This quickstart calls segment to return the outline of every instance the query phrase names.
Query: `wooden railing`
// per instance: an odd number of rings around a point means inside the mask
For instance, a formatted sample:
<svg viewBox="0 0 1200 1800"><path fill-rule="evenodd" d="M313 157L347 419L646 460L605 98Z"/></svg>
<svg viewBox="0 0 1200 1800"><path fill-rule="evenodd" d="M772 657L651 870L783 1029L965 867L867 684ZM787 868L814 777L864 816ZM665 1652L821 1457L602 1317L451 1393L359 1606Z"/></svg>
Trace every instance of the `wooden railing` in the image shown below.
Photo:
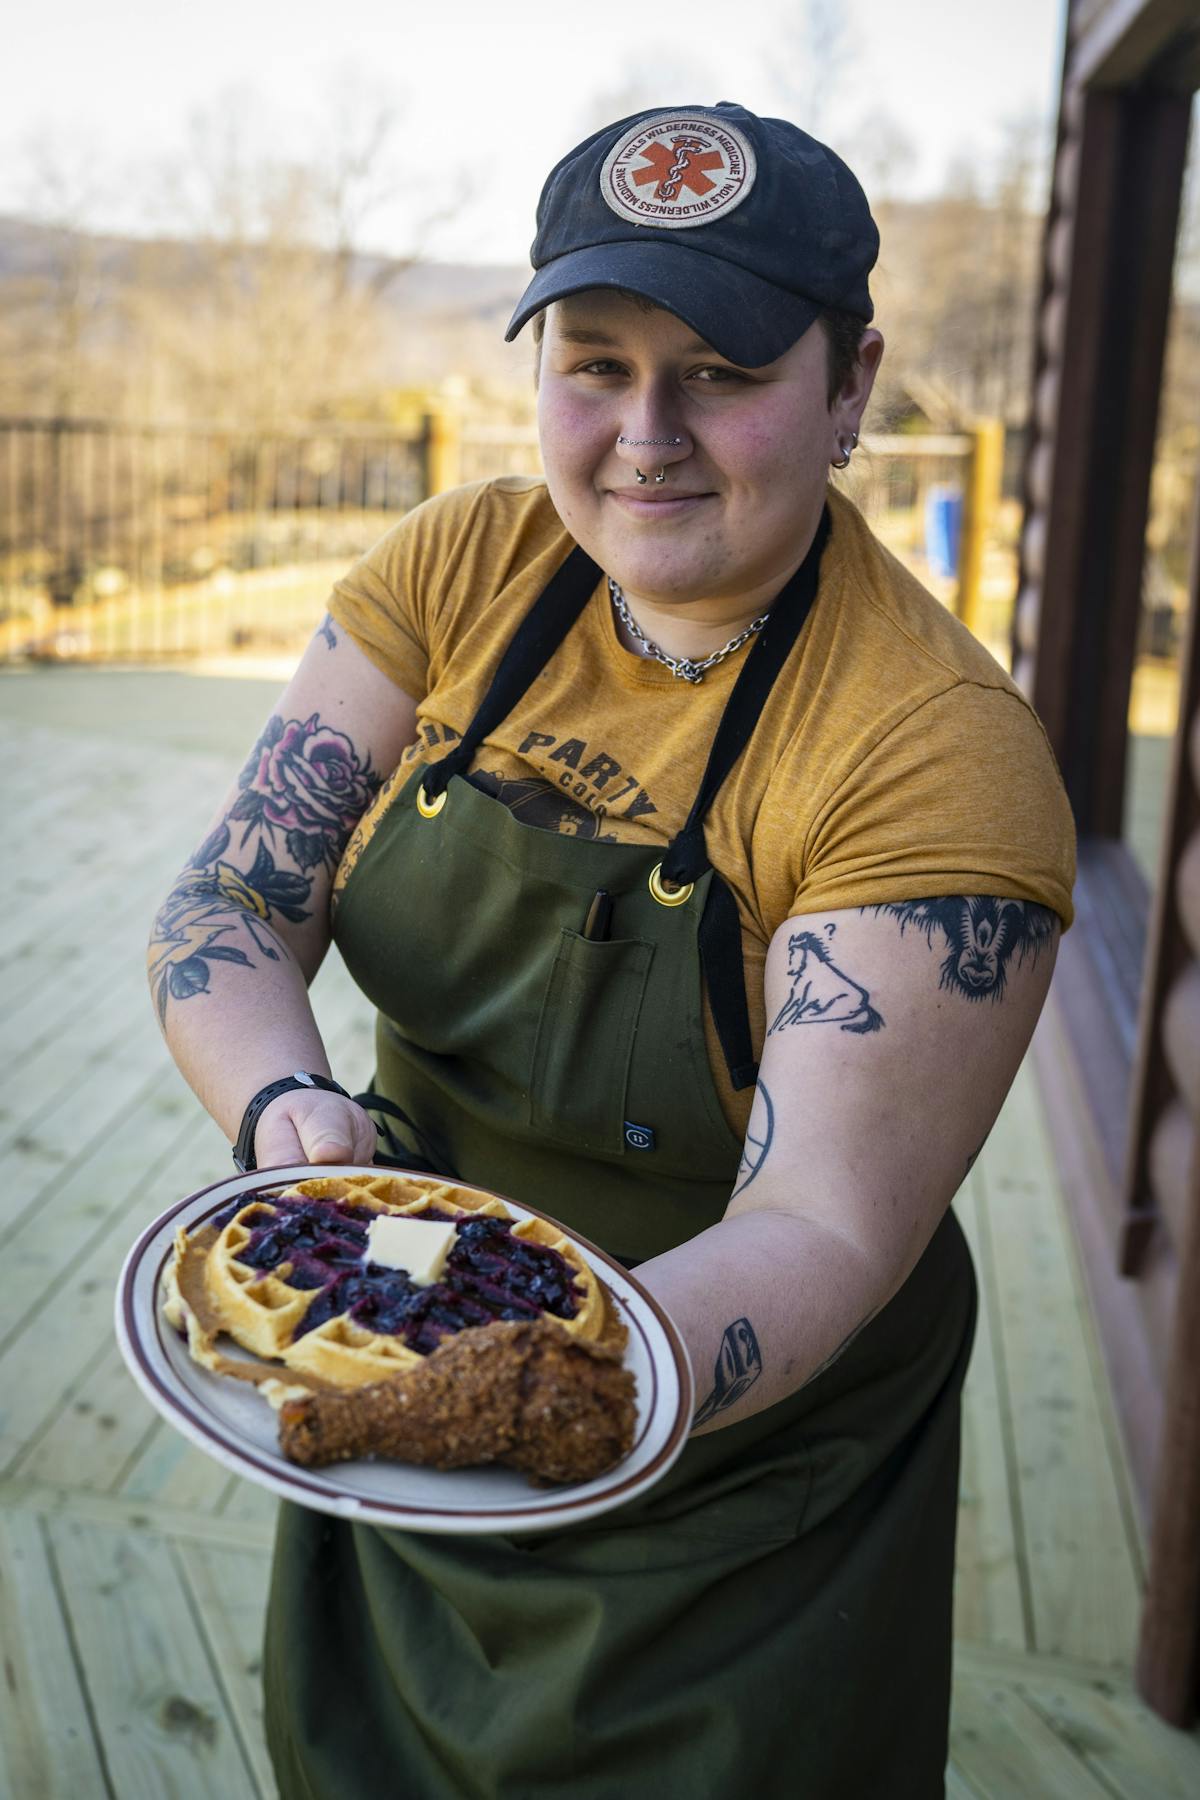
<svg viewBox="0 0 1200 1800"><path fill-rule="evenodd" d="M154 660L245 652L292 652L312 633L335 578L402 514L430 494L501 473L540 474L537 434L534 427L474 419L453 403L435 401L408 425L311 425L266 433L213 426L136 425L85 419L0 419L0 659ZM868 436L840 483L867 512L895 550L925 573L926 500L938 486L966 497L958 582L950 572L936 588L973 626L978 626L983 541L993 527L999 494L998 427L970 435Z"/></svg>

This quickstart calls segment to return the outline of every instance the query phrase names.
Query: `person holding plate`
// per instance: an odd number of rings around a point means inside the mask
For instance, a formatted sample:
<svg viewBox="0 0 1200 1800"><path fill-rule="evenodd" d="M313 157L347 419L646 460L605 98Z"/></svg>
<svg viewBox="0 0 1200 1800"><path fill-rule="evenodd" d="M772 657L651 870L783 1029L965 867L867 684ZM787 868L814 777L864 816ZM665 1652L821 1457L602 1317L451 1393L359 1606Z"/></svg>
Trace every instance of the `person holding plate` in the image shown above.
<svg viewBox="0 0 1200 1800"><path fill-rule="evenodd" d="M378 1014L376 1079L394 1149L544 1211L624 1260L679 1327L697 1378L699 1405L685 1454L645 1497L568 1529L516 1536L423 1536L354 1525L288 1505L280 1512L265 1671L268 1739L284 1796L627 1795L925 1799L941 1792L946 1757L960 1394L976 1311L971 1261L949 1203L988 1133L1027 1046L1071 909L1074 831L1042 727L1007 674L886 550L829 477L851 461L883 347L868 287L879 239L860 185L840 158L795 126L724 103L640 113L593 135L556 165L541 194L531 280L508 329L533 328L544 478L483 481L418 506L349 572L236 786L161 913L150 974L172 1052L249 1167L372 1160L377 1122L334 1083L305 993L331 937Z"/></svg>

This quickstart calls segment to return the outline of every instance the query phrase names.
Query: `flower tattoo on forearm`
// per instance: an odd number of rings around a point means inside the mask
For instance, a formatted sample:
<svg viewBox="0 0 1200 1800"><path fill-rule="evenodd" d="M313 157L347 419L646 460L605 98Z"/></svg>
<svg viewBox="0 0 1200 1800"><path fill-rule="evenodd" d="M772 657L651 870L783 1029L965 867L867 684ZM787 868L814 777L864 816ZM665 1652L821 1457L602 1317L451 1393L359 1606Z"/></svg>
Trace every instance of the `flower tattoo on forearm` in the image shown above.
<svg viewBox="0 0 1200 1800"><path fill-rule="evenodd" d="M335 870L351 833L382 785L370 762L360 760L349 737L325 726L315 713L303 721L272 716L238 779L239 795L226 816L185 867L156 918L150 946L149 972L160 1022L165 1020L169 1002L209 992L211 966L218 963L254 968L256 955L274 962L289 954L272 921L300 924L310 917L315 870ZM229 857L237 825L236 855L256 840L248 869Z"/></svg>
<svg viewBox="0 0 1200 1800"><path fill-rule="evenodd" d="M229 814L230 819L245 822L242 843L257 829L273 838L281 832L288 852L302 871L322 865L335 868L348 836L378 790L381 781L368 763L360 764L348 737L321 724L317 713L304 720L285 721L273 715L239 777L240 796Z"/></svg>

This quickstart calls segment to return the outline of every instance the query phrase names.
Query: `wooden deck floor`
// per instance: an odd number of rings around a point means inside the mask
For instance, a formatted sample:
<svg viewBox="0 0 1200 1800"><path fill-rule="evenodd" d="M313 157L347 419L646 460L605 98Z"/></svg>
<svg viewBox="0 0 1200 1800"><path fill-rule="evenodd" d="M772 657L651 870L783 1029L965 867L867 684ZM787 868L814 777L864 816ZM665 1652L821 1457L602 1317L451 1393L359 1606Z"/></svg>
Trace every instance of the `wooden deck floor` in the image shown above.
<svg viewBox="0 0 1200 1800"><path fill-rule="evenodd" d="M6 1023L0 1047L0 1480L4 1504L0 1534L0 1793L17 1799L270 1796L274 1790L260 1730L258 1648L273 1503L191 1449L150 1411L123 1370L111 1333L112 1290L125 1250L143 1224L172 1200L228 1170L228 1148L164 1057L139 972L148 917L273 697L259 684L64 670L0 678L5 836L11 859L0 961ZM969 1800L1180 1800L1200 1792L1200 1742L1157 1723L1134 1696L1129 1679L1143 1560L1110 1406L1030 1075L1023 1074L957 1205L980 1269L983 1309L967 1392L959 1545L956 1676L949 1795ZM369 1016L338 966L319 977L315 1001L337 1068L356 1080L370 1071Z"/></svg>

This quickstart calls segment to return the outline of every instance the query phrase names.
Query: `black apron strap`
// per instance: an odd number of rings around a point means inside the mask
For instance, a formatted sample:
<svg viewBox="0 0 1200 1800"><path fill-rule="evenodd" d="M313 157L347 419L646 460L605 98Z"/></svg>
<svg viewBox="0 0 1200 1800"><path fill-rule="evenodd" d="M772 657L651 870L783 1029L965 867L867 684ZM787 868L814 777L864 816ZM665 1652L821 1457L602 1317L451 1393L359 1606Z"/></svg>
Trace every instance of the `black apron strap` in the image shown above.
<svg viewBox="0 0 1200 1800"><path fill-rule="evenodd" d="M735 898L725 882L714 872L696 937L716 1033L724 1055L732 1088L737 1091L755 1084L759 1065L754 1058L743 966L740 922Z"/></svg>
<svg viewBox="0 0 1200 1800"><path fill-rule="evenodd" d="M672 886L698 879L710 866L704 838L704 817L749 740L770 691L800 633L816 597L821 556L829 534L831 517L825 508L806 559L774 603L767 622L740 673L716 732L701 786L687 820L670 845L662 862L662 879ZM715 870L698 931L697 941L713 1019L734 1091L751 1086L757 1078L745 985L740 922L734 896Z"/></svg>
<svg viewBox="0 0 1200 1800"><path fill-rule="evenodd" d="M378 1166L440 1175L450 1180L459 1180L457 1173L431 1145L422 1130L404 1109L388 1098L372 1090L353 1096L354 1101L367 1112L386 1115L375 1122L377 1131L387 1142L387 1151L377 1150L373 1160ZM405 1126L418 1145L414 1152L396 1136L387 1123L387 1118L393 1118Z"/></svg>
<svg viewBox="0 0 1200 1800"><path fill-rule="evenodd" d="M665 883L678 886L697 879L710 867L704 843L703 821L717 793L751 737L770 692L805 623L816 596L821 556L830 531L829 511L825 507L806 558L775 601L765 624L743 665L715 733L703 779L687 819L663 857L662 876Z"/></svg>
<svg viewBox="0 0 1200 1800"><path fill-rule="evenodd" d="M579 546L575 548L558 568L514 634L471 723L462 739L445 757L431 765L422 782L430 801L443 791L454 774L466 774L478 748L490 731L512 711L563 641L599 583L602 571Z"/></svg>
<svg viewBox="0 0 1200 1800"><path fill-rule="evenodd" d="M661 873L665 884L679 886L698 879L711 867L705 844L704 819L715 797L749 741L768 696L803 627L816 596L821 556L830 531L830 515L825 507L806 558L779 595L739 675L718 725L699 791L685 823L664 854ZM452 751L430 766L422 781L427 798L434 800L455 774L465 774L488 733L513 710L570 631L600 580L601 570L578 545L558 568L512 638L470 726ZM745 991L740 929L735 900L726 885L714 872L698 934L698 944L717 1031L734 1090L751 1085L757 1077Z"/></svg>

